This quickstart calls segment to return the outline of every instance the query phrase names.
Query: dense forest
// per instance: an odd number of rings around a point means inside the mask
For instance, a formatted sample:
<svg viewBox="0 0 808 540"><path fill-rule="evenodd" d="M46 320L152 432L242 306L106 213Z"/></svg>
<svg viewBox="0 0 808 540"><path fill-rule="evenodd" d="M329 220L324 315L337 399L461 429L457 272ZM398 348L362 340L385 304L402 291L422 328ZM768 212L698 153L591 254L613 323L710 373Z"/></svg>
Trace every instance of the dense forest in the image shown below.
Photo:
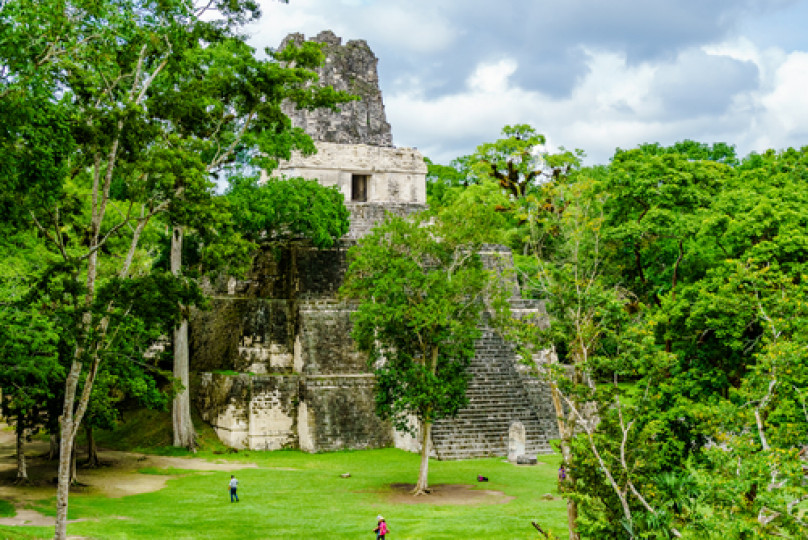
<svg viewBox="0 0 808 540"><path fill-rule="evenodd" d="M731 145L683 141L670 146L643 144L628 150L618 149L607 166L581 167L581 152L542 150L543 137L528 125L505 126L502 138L444 166L430 164L429 199L432 213L448 219L471 219L483 241L502 243L513 248L522 293L546 300L550 326L510 318L503 303L500 326L519 343L527 362L543 349L553 350L555 361L541 365L542 376L550 382L560 431L571 537L600 538L736 538L805 537L801 502L808 497L804 478L808 379L805 296L808 278L808 190L808 147L738 157Z"/></svg>

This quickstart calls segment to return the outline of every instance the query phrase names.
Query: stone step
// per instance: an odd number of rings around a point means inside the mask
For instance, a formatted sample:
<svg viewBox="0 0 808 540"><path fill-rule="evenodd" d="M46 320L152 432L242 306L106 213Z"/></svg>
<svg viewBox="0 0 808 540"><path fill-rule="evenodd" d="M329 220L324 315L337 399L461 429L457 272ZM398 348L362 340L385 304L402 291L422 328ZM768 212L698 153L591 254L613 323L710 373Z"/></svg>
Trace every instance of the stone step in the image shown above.
<svg viewBox="0 0 808 540"><path fill-rule="evenodd" d="M470 449L437 452L433 452L432 456L440 460L458 460L492 457L503 457L507 456L507 448L476 448ZM555 453L548 445L547 447L525 448L525 455L547 455Z"/></svg>
<svg viewBox="0 0 808 540"><path fill-rule="evenodd" d="M445 445L436 450L440 453L446 455L450 454L473 453L491 453L498 452L504 455L507 453L507 443L481 445L477 443L467 444ZM534 444L526 446L526 453L551 453L552 449L549 444Z"/></svg>
<svg viewBox="0 0 808 540"><path fill-rule="evenodd" d="M511 427L516 420L524 426L526 438L525 445L527 453L551 453L552 449L547 440L546 428L553 425L541 419L524 376L517 367L519 360L514 346L506 342L489 327L481 326L482 335L475 344L475 355L468 367L470 377L466 394L469 403L453 418L436 421L433 427L433 445L435 455L442 459L463 459L487 456L504 456L507 452ZM516 309L544 309L539 301L518 300L510 304Z"/></svg>

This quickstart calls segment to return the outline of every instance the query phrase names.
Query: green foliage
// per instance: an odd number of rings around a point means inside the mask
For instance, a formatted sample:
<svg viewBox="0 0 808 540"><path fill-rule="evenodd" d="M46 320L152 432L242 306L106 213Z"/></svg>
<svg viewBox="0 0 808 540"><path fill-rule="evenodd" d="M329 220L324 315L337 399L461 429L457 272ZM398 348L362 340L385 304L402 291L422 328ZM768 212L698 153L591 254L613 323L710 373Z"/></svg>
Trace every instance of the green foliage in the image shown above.
<svg viewBox="0 0 808 540"><path fill-rule="evenodd" d="M485 286L485 276L473 244L460 243L440 224L431 223L422 216L409 219L391 217L365 237L349 253L350 265L341 293L360 302L352 319L354 327L352 333L359 349L366 352L376 375L378 411L382 417L392 419L398 428L406 429L408 414L428 423L452 415L466 403L467 366L474 353L474 340L480 335L477 327L482 306L481 295Z"/></svg>
<svg viewBox="0 0 808 540"><path fill-rule="evenodd" d="M807 494L797 453L808 433L804 404L807 389L804 291L806 270L805 202L806 149L753 155L739 162L727 145L708 146L686 141L667 149L655 144L617 153L602 184L606 215L603 226L606 279L626 287L637 298L625 297L625 309L637 315L625 334L633 342L628 357L610 351L612 370L637 379L636 388L645 389L619 408L610 393L596 394L601 420L593 441L621 487L631 480L648 504L647 508L637 496L629 496L632 519L626 522L614 489L607 482L589 441L580 438L575 444L580 479L571 496L581 503L581 531L591 537L619 537L629 530L637 537L654 537L676 529L686 538L731 538L804 537L806 529L791 508ZM619 462L619 440L624 440L629 470Z"/></svg>
<svg viewBox="0 0 808 540"><path fill-rule="evenodd" d="M4 417L14 420L18 430L37 429L43 422L49 400L55 397L54 387L58 387L63 377L63 370L58 361L59 334L52 321L35 307L27 308L13 305L0 305L0 390L2 398L0 406Z"/></svg>
<svg viewBox="0 0 808 540"><path fill-rule="evenodd" d="M649 143L640 145L639 150L648 155L657 155L674 154L683 156L691 160L712 161L734 165L738 164L734 146L723 143L715 143L711 145L691 140L686 140L675 143L669 147L664 147L658 143Z"/></svg>
<svg viewBox="0 0 808 540"><path fill-rule="evenodd" d="M502 130L503 138L491 143L484 143L478 146L475 153L468 157L468 166L474 175L482 179L490 179L496 181L502 189L515 199L523 198L533 189L549 179L557 179L579 166L580 151L572 152L562 150L561 154L551 154L542 149L546 141L545 136L536 132L532 126L525 124L511 126L507 125Z"/></svg>
<svg viewBox="0 0 808 540"><path fill-rule="evenodd" d="M492 193L477 188L476 204L462 204L475 199L470 187L457 189L438 212L452 217L456 225L478 230L478 235L525 250L514 256L524 295L545 299L550 324L523 319L510 323L509 330L529 357L542 348L551 349L568 368L543 364L543 377L557 390L561 405L562 448L569 443L572 481L565 492L578 506L578 531L586 538L670 538L676 530L685 538L724 538L805 537L796 503L807 495L796 453L808 436L806 350L806 292L808 248L805 179L808 175L808 149L768 152L738 160L731 146L686 141L667 147L649 143L633 150L618 150L610 166L573 170L518 193L511 191L512 204L502 206L513 219L493 220L490 210L500 204ZM527 154L509 166L525 187Z"/></svg>
<svg viewBox="0 0 808 540"><path fill-rule="evenodd" d="M16 514L16 510L13 503L3 499L0 499L0 517L14 517Z"/></svg>
<svg viewBox="0 0 808 540"><path fill-rule="evenodd" d="M261 185L255 177L233 177L226 196L231 206L236 227L246 238L255 243L268 242L283 242L302 237L310 239L315 246L321 248L332 247L349 229L349 213L344 204L344 197L336 187L324 187L316 181L299 178L271 179Z"/></svg>
<svg viewBox="0 0 808 540"><path fill-rule="evenodd" d="M549 153L543 146L547 140L531 126L523 124L503 127L504 137L494 142L479 145L474 154L454 159L449 166L435 164L428 160L427 191L429 205L436 214L444 213L446 218L464 226L466 230L476 228L475 236L482 241L506 244L517 252L527 252L535 249L528 244L537 241L536 227L542 223L542 216L563 211L564 200L554 200L552 194L548 192L553 184L563 181L579 167L582 151L569 152L563 149L558 153Z"/></svg>
<svg viewBox="0 0 808 540"><path fill-rule="evenodd" d="M511 210L513 204L504 193L493 183L484 183L470 186L462 190L457 191L451 204L434 212L443 225L444 238L455 242L472 241L477 244L492 243L509 245L513 243L516 227Z"/></svg>
<svg viewBox="0 0 808 540"><path fill-rule="evenodd" d="M427 203L433 209L438 209L448 205L459 192L470 185L479 183L478 179L474 177L469 169L469 156L454 159L448 166L434 163L428 158L423 159L427 165L426 187L427 193Z"/></svg>

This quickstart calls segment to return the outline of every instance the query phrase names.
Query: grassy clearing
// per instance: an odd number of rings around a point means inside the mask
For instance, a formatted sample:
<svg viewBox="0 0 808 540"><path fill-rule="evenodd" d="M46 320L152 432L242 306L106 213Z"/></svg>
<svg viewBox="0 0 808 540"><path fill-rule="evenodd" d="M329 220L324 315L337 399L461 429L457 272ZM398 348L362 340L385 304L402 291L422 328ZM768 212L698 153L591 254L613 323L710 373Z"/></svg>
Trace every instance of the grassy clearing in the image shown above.
<svg viewBox="0 0 808 540"><path fill-rule="evenodd" d="M420 456L394 449L308 454L296 451L259 452L253 451L234 452L223 446L210 428L199 421L200 451L194 456L229 463L240 481L238 505L229 503L228 483L231 471L204 472L186 468L162 469L144 465L140 474L170 476L165 488L155 492L118 498L86 493L71 494L69 518L87 520L68 524L68 534L94 539L274 539L317 538L340 539L371 538L377 513L385 516L391 529L390 539L538 539L530 521L536 521L561 539L567 537L565 501L557 496L556 485L557 456L540 457L546 464L531 467L516 467L498 458L453 462L430 461L430 484L466 484L478 489L498 491L514 498L503 504L484 503L443 505L430 503L406 504L391 490L391 484L416 482ZM192 456L190 452L170 447L170 414L139 410L113 431L96 433L98 444L106 448L175 456ZM22 539L52 538L53 527L0 527L0 538ZM55 515L55 498L26 505L48 515ZM489 483L476 483L477 474L489 477ZM243 464L256 464L258 468L239 469ZM547 492L555 495L553 500L541 499ZM351 473L351 478L340 478L341 473Z"/></svg>
<svg viewBox="0 0 808 540"><path fill-rule="evenodd" d="M555 459L534 467L516 467L498 458L456 462L431 462L431 484L474 484L475 488L501 491L515 499L503 504L449 505L422 504L406 504L395 501L390 485L396 483L413 483L417 476L418 456L395 449L386 449L310 455L295 451L265 452L244 452L226 455L240 481L240 503L230 503L227 487L230 472L206 473L175 470L184 476L170 479L165 489L156 492L114 499L96 495L71 495L71 517L88 519L68 525L68 534L91 538L116 539L188 538L202 539L297 538L353 539L371 536L377 513L386 516L394 539L444 539L467 538L535 539L538 535L529 523L534 519L560 537L565 536L565 502L561 499L541 500L543 493L555 493ZM52 528L23 528L0 527L0 536L27 534L18 538L52 537ZM203 450L198 457L222 459L221 455ZM257 463L258 468L237 470L239 463ZM477 474L488 476L489 483L476 484ZM346 472L352 473L350 478L339 477Z"/></svg>

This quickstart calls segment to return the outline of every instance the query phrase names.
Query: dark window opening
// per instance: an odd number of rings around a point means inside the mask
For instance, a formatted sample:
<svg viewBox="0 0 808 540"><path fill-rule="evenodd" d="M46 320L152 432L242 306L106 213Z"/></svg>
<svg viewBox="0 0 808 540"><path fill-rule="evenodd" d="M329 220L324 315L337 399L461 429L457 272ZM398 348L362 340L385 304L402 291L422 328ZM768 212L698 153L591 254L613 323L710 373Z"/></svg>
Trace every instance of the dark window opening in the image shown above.
<svg viewBox="0 0 808 540"><path fill-rule="evenodd" d="M369 175L360 175L354 174L352 177L352 195L351 200L357 202L367 202L367 191Z"/></svg>

